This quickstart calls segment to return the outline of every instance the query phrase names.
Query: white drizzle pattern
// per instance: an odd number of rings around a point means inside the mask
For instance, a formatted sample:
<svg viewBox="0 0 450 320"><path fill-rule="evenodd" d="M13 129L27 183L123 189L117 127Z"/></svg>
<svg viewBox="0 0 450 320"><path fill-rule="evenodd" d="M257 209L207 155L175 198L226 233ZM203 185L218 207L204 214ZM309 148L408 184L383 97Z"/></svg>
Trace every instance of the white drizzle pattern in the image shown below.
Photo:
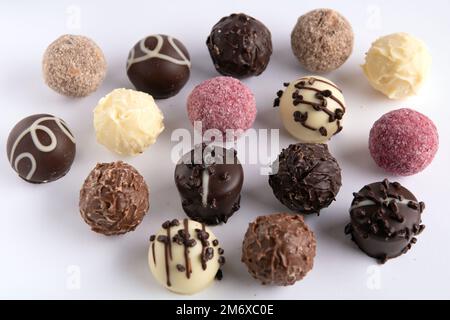
<svg viewBox="0 0 450 320"><path fill-rule="evenodd" d="M56 136L53 131L49 128L41 124L42 122L47 121L54 121L66 136L75 144L75 140L72 134L65 128L66 124L63 120L52 116L45 116L36 120L26 129L18 136L13 145L11 151L10 158L10 162L14 167L17 172L19 163L23 159L29 159L31 164L31 168L25 178L26 180L30 180L33 176L37 168L37 164L36 160L32 154L28 152L24 152L20 154L14 159L16 149L19 144L26 135L30 134L33 143L38 150L46 153L51 152L55 150L57 146L57 140ZM37 130L41 130L48 134L51 141L49 145L43 145L40 141L37 135Z"/></svg>
<svg viewBox="0 0 450 320"><path fill-rule="evenodd" d="M163 46L164 42L163 36L159 35L153 35L143 39L139 43L139 49L146 54L140 57L135 57L135 48L133 47L130 53L127 63L127 72L133 64L152 59L157 58L168 61L175 64L181 65L185 65L189 68L192 66L188 58L184 55L182 51L175 43L173 37L167 36L167 39L169 43L182 59L177 59L173 57L161 53L160 51ZM157 39L157 44L153 50L148 49L145 45L145 41L149 38L153 38L152 37Z"/></svg>
<svg viewBox="0 0 450 320"><path fill-rule="evenodd" d="M412 200L404 199L400 200L396 198L388 197L382 202L386 205L387 205L392 201L393 201L398 204L408 205L408 203L412 202L418 205L418 203ZM356 209L366 206L376 205L377 204L373 201L368 199L361 201L355 205L354 205L349 209L352 210Z"/></svg>

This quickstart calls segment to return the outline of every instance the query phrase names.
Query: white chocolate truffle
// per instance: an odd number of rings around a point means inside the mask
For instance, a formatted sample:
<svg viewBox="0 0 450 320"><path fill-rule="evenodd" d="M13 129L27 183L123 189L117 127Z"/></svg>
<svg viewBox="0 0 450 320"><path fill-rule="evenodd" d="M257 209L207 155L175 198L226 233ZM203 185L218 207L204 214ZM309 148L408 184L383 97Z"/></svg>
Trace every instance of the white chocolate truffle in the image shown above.
<svg viewBox="0 0 450 320"><path fill-rule="evenodd" d="M396 33L379 38L373 43L370 49L367 53L365 63L362 67L365 75L373 88L381 92L391 99L402 99L417 94L424 82L429 72L431 64L431 56L425 44L420 40L406 33Z"/></svg>
<svg viewBox="0 0 450 320"><path fill-rule="evenodd" d="M275 101L274 105L280 107L280 113L282 121L287 131L298 140L305 143L325 143L334 135L342 130L343 116L345 112L345 102L341 90L332 82L326 78L315 76L308 76L297 79L288 84L285 90L277 93L278 97Z"/></svg>
<svg viewBox="0 0 450 320"><path fill-rule="evenodd" d="M164 130L163 115L151 95L141 92L128 89L116 89L100 100L94 111L94 126L96 133L97 141L112 151L122 155L136 155L143 152L144 150L155 142L160 133Z"/></svg>
<svg viewBox="0 0 450 320"><path fill-rule="evenodd" d="M158 282L169 290L181 294L194 294L206 288L213 282L215 278L221 279L221 272L220 267L225 261L223 255L223 250L219 246L219 242L212 232L203 224L189 219L185 219L181 221L175 220L164 222L162 229L157 234L150 237L150 244L148 256L148 261L150 269L153 275Z"/></svg>

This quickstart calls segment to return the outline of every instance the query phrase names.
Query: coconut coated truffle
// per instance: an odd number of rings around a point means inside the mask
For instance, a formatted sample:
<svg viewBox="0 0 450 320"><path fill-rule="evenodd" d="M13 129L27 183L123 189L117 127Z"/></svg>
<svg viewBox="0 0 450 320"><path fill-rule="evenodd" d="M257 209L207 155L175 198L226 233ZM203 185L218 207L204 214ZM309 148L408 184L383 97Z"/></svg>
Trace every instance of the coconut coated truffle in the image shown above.
<svg viewBox="0 0 450 320"><path fill-rule="evenodd" d="M348 58L352 52L353 48L354 36L352 28L347 19L337 12L330 9L317 9L307 13L299 18L291 34L291 46L294 54L302 66L307 70L311 72L330 72L340 67Z"/></svg>
<svg viewBox="0 0 450 320"><path fill-rule="evenodd" d="M438 149L439 143L438 133L435 125L428 117L416 111L406 108L402 108L385 114L375 122L370 132L369 139L369 149L372 157L378 166L395 175L407 176L415 174L425 169L432 161Z"/></svg>
<svg viewBox="0 0 450 320"><path fill-rule="evenodd" d="M188 98L187 105L188 116L193 125L200 120L203 133L208 130L213 129L217 129L219 134L225 135L227 129L234 131L233 135L237 136L244 131L251 127L256 117L256 104L254 95L249 88L236 78L219 76L205 81L194 88Z"/></svg>
<svg viewBox="0 0 450 320"><path fill-rule="evenodd" d="M43 61L43 74L45 82L48 86L60 94L72 97L83 97L88 95L97 90L105 77L107 65L103 52L94 41L86 37L77 35L63 35L50 44L44 54Z"/></svg>
<svg viewBox="0 0 450 320"><path fill-rule="evenodd" d="M244 238L242 249L242 262L247 266L249 273L263 284L283 286L293 285L297 281L301 280L312 268L316 250L316 242L314 234L305 223L302 216L285 213L277 213L271 215L258 217L254 222L250 223Z"/></svg>

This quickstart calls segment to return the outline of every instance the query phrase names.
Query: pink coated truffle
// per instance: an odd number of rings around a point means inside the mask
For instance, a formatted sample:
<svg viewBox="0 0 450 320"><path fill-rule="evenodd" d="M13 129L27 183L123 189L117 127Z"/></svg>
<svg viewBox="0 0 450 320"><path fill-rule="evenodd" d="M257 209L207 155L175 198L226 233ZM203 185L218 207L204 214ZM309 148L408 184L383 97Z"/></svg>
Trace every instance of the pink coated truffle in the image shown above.
<svg viewBox="0 0 450 320"><path fill-rule="evenodd" d="M216 77L205 81L195 87L188 98L187 105L188 116L193 125L197 121L202 121L202 133L210 129L217 129L225 136L227 128L235 130L235 136L251 127L256 117L256 105L255 98L251 90L240 81L231 77Z"/></svg>
<svg viewBox="0 0 450 320"><path fill-rule="evenodd" d="M371 155L378 166L395 175L407 176L415 174L426 168L432 161L438 149L439 139L436 127L432 121L423 114L407 108L402 108L385 114L378 120L374 124L370 132L369 139L369 147Z"/></svg>

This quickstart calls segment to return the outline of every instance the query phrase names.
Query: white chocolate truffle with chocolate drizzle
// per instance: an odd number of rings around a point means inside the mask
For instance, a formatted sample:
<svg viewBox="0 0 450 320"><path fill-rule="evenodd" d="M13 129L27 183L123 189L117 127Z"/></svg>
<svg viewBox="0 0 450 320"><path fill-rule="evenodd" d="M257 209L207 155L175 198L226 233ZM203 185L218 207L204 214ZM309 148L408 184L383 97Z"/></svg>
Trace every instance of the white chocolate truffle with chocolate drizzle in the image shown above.
<svg viewBox="0 0 450 320"><path fill-rule="evenodd" d="M206 288L216 279L220 280L222 277L222 272L219 267L225 263L225 258L222 256L224 252L214 234L205 225L195 221L186 219L180 221L176 219L164 222L160 231L155 235L150 236L150 244L148 258L149 267L153 275L158 282L169 290L181 294L194 294Z"/></svg>
<svg viewBox="0 0 450 320"><path fill-rule="evenodd" d="M287 131L293 136L301 142L308 143L324 143L342 130L343 117L346 109L342 90L332 82L326 78L315 76L307 76L285 84L287 89L278 91L274 104L275 107L279 106L282 121Z"/></svg>

